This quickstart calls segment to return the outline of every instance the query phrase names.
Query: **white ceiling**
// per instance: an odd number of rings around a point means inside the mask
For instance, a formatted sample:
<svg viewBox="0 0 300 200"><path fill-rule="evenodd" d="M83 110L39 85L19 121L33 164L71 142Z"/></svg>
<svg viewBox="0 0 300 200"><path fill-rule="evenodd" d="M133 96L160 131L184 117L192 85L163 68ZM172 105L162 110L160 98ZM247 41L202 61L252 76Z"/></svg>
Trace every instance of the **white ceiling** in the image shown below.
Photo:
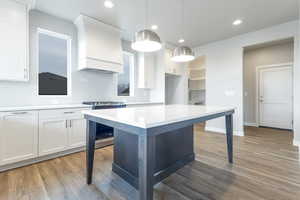
<svg viewBox="0 0 300 200"><path fill-rule="evenodd" d="M298 0L185 0L185 40L188 45L195 46L231 37L237 35L294 20L298 19ZM36 0L36 8L50 14L73 21L77 16L81 13L97 18L107 23L120 27L123 31L123 38L131 40L135 31L143 28L145 16L144 11L144 4L145 0L114 0L116 6L112 9L108 9L103 6L103 0ZM181 0L149 0L149 24L156 24L160 27L157 31L163 41L176 44L182 30L181 23ZM233 27L232 22L238 18L242 19L244 22L241 26Z"/></svg>

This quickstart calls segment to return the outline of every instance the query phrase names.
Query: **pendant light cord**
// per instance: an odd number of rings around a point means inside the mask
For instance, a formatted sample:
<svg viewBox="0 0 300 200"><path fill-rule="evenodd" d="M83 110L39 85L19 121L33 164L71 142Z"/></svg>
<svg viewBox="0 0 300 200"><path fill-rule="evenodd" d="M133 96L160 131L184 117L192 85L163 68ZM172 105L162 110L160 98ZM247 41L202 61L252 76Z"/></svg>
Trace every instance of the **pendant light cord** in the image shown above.
<svg viewBox="0 0 300 200"><path fill-rule="evenodd" d="M182 33L182 38L185 39L184 36L185 33L184 28L184 14L185 16L184 10L185 12L184 7L184 0L181 0L182 12L182 31L181 35Z"/></svg>
<svg viewBox="0 0 300 200"><path fill-rule="evenodd" d="M145 0L145 27L143 28L147 29L148 27L148 22L149 24L148 17L149 17L148 14L148 0Z"/></svg>

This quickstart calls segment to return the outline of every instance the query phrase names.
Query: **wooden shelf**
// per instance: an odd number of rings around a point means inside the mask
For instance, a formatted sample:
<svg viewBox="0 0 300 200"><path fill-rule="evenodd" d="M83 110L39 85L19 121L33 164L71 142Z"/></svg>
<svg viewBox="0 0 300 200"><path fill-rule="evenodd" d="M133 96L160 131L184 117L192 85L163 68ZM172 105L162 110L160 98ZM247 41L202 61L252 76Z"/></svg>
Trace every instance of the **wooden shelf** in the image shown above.
<svg viewBox="0 0 300 200"><path fill-rule="evenodd" d="M189 67L189 70L192 71L199 71L206 70L206 68L204 67Z"/></svg>
<svg viewBox="0 0 300 200"><path fill-rule="evenodd" d="M201 89L195 89L189 88L189 91L204 91L207 90L203 88Z"/></svg>
<svg viewBox="0 0 300 200"><path fill-rule="evenodd" d="M207 79L204 77L199 77L197 78L189 78L189 80L194 81L201 81Z"/></svg>

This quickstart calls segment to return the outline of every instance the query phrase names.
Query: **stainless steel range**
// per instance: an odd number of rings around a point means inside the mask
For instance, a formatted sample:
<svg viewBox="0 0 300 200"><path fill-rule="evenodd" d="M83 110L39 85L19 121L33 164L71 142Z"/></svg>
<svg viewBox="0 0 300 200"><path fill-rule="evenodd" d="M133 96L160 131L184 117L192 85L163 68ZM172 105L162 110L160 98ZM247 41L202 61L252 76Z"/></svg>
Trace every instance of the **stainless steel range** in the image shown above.
<svg viewBox="0 0 300 200"><path fill-rule="evenodd" d="M113 128L105 125L99 124L97 124L96 131L97 148L102 147L113 144ZM94 110L103 109L109 109L126 107L126 104L122 102L104 101L94 101L92 102L83 102L83 104L88 105L92 105L92 109Z"/></svg>

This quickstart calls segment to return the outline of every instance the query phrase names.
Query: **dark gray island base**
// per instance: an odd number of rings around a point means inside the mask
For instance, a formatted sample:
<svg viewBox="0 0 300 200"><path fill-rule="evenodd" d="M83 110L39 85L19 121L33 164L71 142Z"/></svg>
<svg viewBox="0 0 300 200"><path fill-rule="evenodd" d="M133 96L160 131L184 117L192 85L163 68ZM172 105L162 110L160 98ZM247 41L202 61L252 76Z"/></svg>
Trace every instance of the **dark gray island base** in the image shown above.
<svg viewBox="0 0 300 200"><path fill-rule="evenodd" d="M193 144L193 124L221 117L225 117L226 121L226 128L228 155L229 162L233 163L233 130L232 117L234 110L229 111L212 114L208 114L200 117L148 128L143 128L111 120L96 116L85 114L88 123L87 130L87 183L91 185L92 181L94 154L95 147L96 123L99 123L113 127L115 136L114 143L114 154L113 171L134 187L139 190L139 200L153 200L153 186L187 164L195 159Z"/></svg>
<svg viewBox="0 0 300 200"><path fill-rule="evenodd" d="M195 158L193 146L193 126L187 127L164 133L165 134L158 135L154 138L155 146L154 152L155 156L154 173L154 184L159 182L182 167L186 164L194 160ZM112 170L121 177L137 189L139 188L138 181L139 176L138 163L139 163L138 158L138 136L126 132L115 128L114 147L114 161Z"/></svg>

